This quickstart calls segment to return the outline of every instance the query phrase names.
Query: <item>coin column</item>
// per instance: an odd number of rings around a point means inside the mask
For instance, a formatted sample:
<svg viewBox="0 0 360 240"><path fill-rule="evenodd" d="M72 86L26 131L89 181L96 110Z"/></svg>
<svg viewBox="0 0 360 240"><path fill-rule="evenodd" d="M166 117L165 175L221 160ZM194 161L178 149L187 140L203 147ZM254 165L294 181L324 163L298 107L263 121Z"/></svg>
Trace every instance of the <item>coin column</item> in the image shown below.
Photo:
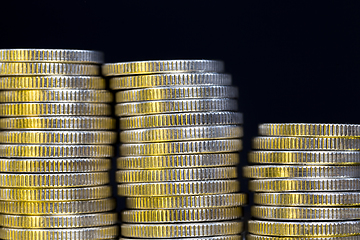
<svg viewBox="0 0 360 240"><path fill-rule="evenodd" d="M102 72L108 76L112 76L110 83L112 89L121 90L116 95L116 115L120 116L121 139L120 156L117 163L120 170L117 172L118 194L126 197L127 207L131 209L122 212L122 220L121 233L123 237L134 238L181 238L196 237L210 239L239 240L243 222L238 221L242 214L241 205L245 204L245 195L238 192L240 183L236 180L239 157L238 152L241 148L241 142L238 138L242 136L242 115L237 112L237 89L231 86L231 75L216 73L223 71L223 63L218 61L194 60L176 60L174 61L154 61L105 64Z"/></svg>
<svg viewBox="0 0 360 240"><path fill-rule="evenodd" d="M100 77L98 64L102 62L102 54L97 52L76 50L13 49L0 51L0 89L0 115L5 118L0 119L0 126L3 130L0 134L0 172L0 226L0 239L58 239L109 239L117 237L116 214L109 212L115 208L114 200L110 198L112 189L107 185L109 181L110 158L113 154L112 144L117 136L111 131L114 126L114 120L107 116L111 113L111 107L105 103L113 101L110 93L104 89L104 80Z"/></svg>
<svg viewBox="0 0 360 240"><path fill-rule="evenodd" d="M253 217L260 220L250 220L248 240L257 240L300 239L359 239L349 236L360 235L360 204L360 151L360 125L334 124L302 124L291 123L287 124L263 124L259 126L260 137L256 137L253 142L254 151L249 154L249 163L259 164L245 167L243 172L246 177L255 178L249 182L249 189L255 192L254 199L255 204L251 210Z"/></svg>

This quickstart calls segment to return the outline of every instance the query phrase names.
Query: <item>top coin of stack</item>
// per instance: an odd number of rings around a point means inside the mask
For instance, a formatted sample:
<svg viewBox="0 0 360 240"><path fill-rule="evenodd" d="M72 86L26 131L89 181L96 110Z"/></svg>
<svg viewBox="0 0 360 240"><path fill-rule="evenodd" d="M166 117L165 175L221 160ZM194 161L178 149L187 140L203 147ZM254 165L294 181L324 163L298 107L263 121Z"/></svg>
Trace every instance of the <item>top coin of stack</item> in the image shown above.
<svg viewBox="0 0 360 240"><path fill-rule="evenodd" d="M129 210L122 212L122 236L133 238L189 238L196 237L210 239L229 239L239 240L242 227L242 223L236 220L241 216L241 205L245 204L245 195L237 192L239 188L236 166L239 160L238 152L241 148L242 125L242 115L237 112L237 89L231 86L231 75L221 73L224 67L222 61L200 60L171 60L169 61L152 61L105 64L102 69L105 76L111 76L110 87L119 91L116 95L116 115L120 116L120 139L122 143L120 150L122 157L118 158L118 167L117 178L119 195L129 197L126 199Z"/></svg>
<svg viewBox="0 0 360 240"><path fill-rule="evenodd" d="M108 171L111 165L109 157L114 153L111 145L115 140L116 134L111 131L114 127L114 120L110 118L110 107L107 103L112 101L112 94L105 90L104 80L99 75L99 64L103 62L103 56L101 52L77 50L24 49L0 49L0 90L0 117L0 126L3 131L0 134L0 176L0 211L1 239L109 239L117 236L116 214L108 211L114 210L114 200L110 198L111 190L108 184L109 180Z"/></svg>
<svg viewBox="0 0 360 240"><path fill-rule="evenodd" d="M249 189L255 192L254 201L256 205L252 207L252 216L261 220L249 220L249 239L254 240L267 239L265 240L277 239L281 236L290 239L300 237L304 239L322 237L327 237L333 239L348 239L344 236L359 235L360 217L360 125L340 124L312 124L286 123L284 124L263 124L259 126L260 137L256 137L253 141L253 146L256 150L249 154L249 162L257 165L244 167L244 176L256 179L250 181Z"/></svg>

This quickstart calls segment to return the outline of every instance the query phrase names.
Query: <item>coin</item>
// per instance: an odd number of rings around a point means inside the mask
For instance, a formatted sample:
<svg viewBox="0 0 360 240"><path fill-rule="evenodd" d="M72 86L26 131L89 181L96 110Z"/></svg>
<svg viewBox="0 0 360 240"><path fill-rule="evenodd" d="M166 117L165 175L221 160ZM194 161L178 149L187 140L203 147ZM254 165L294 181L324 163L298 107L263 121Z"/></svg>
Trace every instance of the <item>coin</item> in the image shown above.
<svg viewBox="0 0 360 240"><path fill-rule="evenodd" d="M246 239L249 240L359 240L360 238L360 236L358 235L353 236L337 237L311 237L313 236L305 237L290 237L284 236L286 237L269 236L257 235L251 234L247 234L247 235Z"/></svg>
<svg viewBox="0 0 360 240"><path fill-rule="evenodd" d="M340 221L318 222L279 222L271 221L249 220L248 225L248 231L254 234L276 236L286 236L293 237L291 236L307 237L318 237L325 236L323 237L338 236L346 236L358 234L358 230L360 226L360 221Z"/></svg>
<svg viewBox="0 0 360 240"><path fill-rule="evenodd" d="M123 156L127 156L158 155L183 154L213 153L230 152L236 152L242 150L242 144L241 140L237 139L229 139L225 140L192 141L182 142L174 142L154 143L132 144L122 144L120 147L120 151Z"/></svg>
<svg viewBox="0 0 360 240"><path fill-rule="evenodd" d="M165 73L163 74L139 75L134 76L114 77L110 79L110 88L114 90L130 89L137 88L159 87L182 86L190 86L194 85L198 86L217 85L224 86L231 85L232 80L231 75L227 74L211 73L177 73L169 74Z"/></svg>
<svg viewBox="0 0 360 240"><path fill-rule="evenodd" d="M61 229L26 229L4 228L0 228L0 237L7 240L20 239L26 239L49 240L63 240L74 239L78 240L99 239L110 239L116 237L118 233L118 226L108 226L88 228L83 228Z"/></svg>
<svg viewBox="0 0 360 240"><path fill-rule="evenodd" d="M43 173L39 174L28 174L0 173L0 187L11 188L52 188L71 187L92 186L101 185L109 183L109 172L91 172L89 173L75 173L47 174Z"/></svg>
<svg viewBox="0 0 360 240"><path fill-rule="evenodd" d="M116 181L121 183L144 182L150 182L189 181L200 181L214 179L228 179L237 178L237 167L218 167L216 168L203 168L173 169L169 169L139 170L120 170L116 172Z"/></svg>
<svg viewBox="0 0 360 240"><path fill-rule="evenodd" d="M87 144L110 144L115 143L116 139L116 133L108 131L5 131L0 133L0 143L6 143L11 144L15 143L24 144Z"/></svg>
<svg viewBox="0 0 360 240"><path fill-rule="evenodd" d="M218 125L238 125L243 123L243 118L241 113L235 112L228 112L200 112L180 113L164 114L144 115L129 117L124 117L120 118L120 129L127 130L127 129L146 128L171 127L199 126Z"/></svg>
<svg viewBox="0 0 360 240"><path fill-rule="evenodd" d="M0 172L4 172L21 173L26 172L37 173L46 173L77 172L94 172L109 171L111 168L111 159L103 158L70 158L66 159L0 159Z"/></svg>
<svg viewBox="0 0 360 240"><path fill-rule="evenodd" d="M220 126L204 126L180 127L158 128L145 129L127 130L120 132L120 141L124 143L156 142L175 141L193 140L214 139L224 139L237 138L242 137L243 133L242 127L235 125L224 125Z"/></svg>
<svg viewBox="0 0 360 240"><path fill-rule="evenodd" d="M192 222L203 222L214 221L233 220L242 217L242 211L241 207L229 207L227 208L212 208L200 209L202 208L194 209L165 209L143 210L126 210L121 213L122 219L123 222L140 223L169 223Z"/></svg>
<svg viewBox="0 0 360 240"><path fill-rule="evenodd" d="M181 240L241 240L242 238L242 236L240 235L225 235L223 236L215 236L200 238L202 237L192 238L181 238ZM118 240L132 240L132 238L121 238ZM149 240L147 239L141 239L137 238L137 240ZM172 239L166 239L162 238L162 240L174 240ZM356 239L343 239L345 240L358 240ZM342 239L338 239L341 240L343 240ZM337 238L336 240L338 240Z"/></svg>
<svg viewBox="0 0 360 240"><path fill-rule="evenodd" d="M243 223L236 221L225 221L221 222L197 223L166 224L121 224L121 234L126 237L139 238L167 238L190 237L194 237L227 235L238 234L242 232L243 228Z"/></svg>
<svg viewBox="0 0 360 240"><path fill-rule="evenodd" d="M50 76L15 76L0 77L0 89L5 90L14 90L37 89L82 89L86 90L91 89L105 89L106 86L105 79L98 76Z"/></svg>
<svg viewBox="0 0 360 240"><path fill-rule="evenodd" d="M186 196L176 196L154 197L140 197L126 198L126 204L128 208L135 209L178 209L201 208L219 208L239 206L247 204L246 194L238 193L232 193L230 194L204 195Z"/></svg>
<svg viewBox="0 0 360 240"><path fill-rule="evenodd" d="M0 157L30 158L51 158L49 157L62 158L73 157L86 158L99 157L97 158L112 157L113 155L113 147L109 145L34 145L26 144L22 145L18 144L10 145L0 144Z"/></svg>
<svg viewBox="0 0 360 240"><path fill-rule="evenodd" d="M4 188L0 188L0 200L5 201L53 201L57 202L62 201L70 201L87 200L107 198L111 196L112 192L110 186L103 185L103 186L82 187L78 188L38 188L40 189L30 188L25 189L17 188L10 188L12 189Z"/></svg>
<svg viewBox="0 0 360 240"><path fill-rule="evenodd" d="M231 193L236 192L240 190L240 186L238 180L210 180L208 181L170 182L144 183L136 183L122 184L118 185L118 194L121 196L137 197L144 196L167 196L190 195L203 195L216 194Z"/></svg>
<svg viewBox="0 0 360 240"><path fill-rule="evenodd" d="M360 125L350 124L321 124L309 123L311 124L305 123L288 123L280 124L277 123L273 124L259 124L259 135L276 136L297 136L328 137L356 137L360 136Z"/></svg>
<svg viewBox="0 0 360 240"><path fill-rule="evenodd" d="M152 101L136 102L122 103L115 105L115 114L122 117L125 116L129 116L142 115L163 113L182 112L193 112L216 111L237 111L237 100L233 99L224 99L197 99L175 100L166 100Z"/></svg>
<svg viewBox="0 0 360 240"><path fill-rule="evenodd" d="M308 192L304 193L298 192L293 193L254 193L254 203L264 205L272 205L295 206L360 206L360 192Z"/></svg>
<svg viewBox="0 0 360 240"><path fill-rule="evenodd" d="M207 72L223 72L224 68L224 64L222 61L206 60L157 60L153 61L140 61L132 62L114 63L104 64L102 67L102 72L104 76L128 75L147 74L161 73L182 72L198 72L202 73Z"/></svg>
<svg viewBox="0 0 360 240"><path fill-rule="evenodd" d="M249 153L248 158L249 163L262 164L282 164L315 165L349 165L360 164L360 152L356 151L253 151Z"/></svg>
<svg viewBox="0 0 360 240"><path fill-rule="evenodd" d="M177 87L179 86L167 87L146 88L140 89L134 89L116 92L116 102L120 103L129 102L149 101L160 100L183 99L195 99L199 98L203 99L208 98L238 98L238 91L236 87L226 86L213 85L211 86L185 86Z"/></svg>
<svg viewBox="0 0 360 240"><path fill-rule="evenodd" d="M263 165L261 166L247 166L243 167L243 176L249 178L337 178L356 177L360 177L360 166L301 166L267 165Z"/></svg>
<svg viewBox="0 0 360 240"><path fill-rule="evenodd" d="M78 214L89 213L104 212L114 210L115 206L115 200L111 198L107 198L105 199L101 199L81 201L52 202L48 201L41 202L27 201L22 202L20 201L13 202L11 201L0 201L0 212L6 214L36 215L71 214Z"/></svg>
<svg viewBox="0 0 360 240"><path fill-rule="evenodd" d="M322 179L314 178L306 179L308 178L298 179L269 179L253 180L249 181L249 190L257 192L274 192L297 191L360 191L360 178L344 178Z"/></svg>
<svg viewBox="0 0 360 240"><path fill-rule="evenodd" d="M112 95L109 91L105 90L17 90L13 91L0 91L0 102L6 103L19 102L73 102L77 103L84 102L103 103L112 101Z"/></svg>
<svg viewBox="0 0 360 240"><path fill-rule="evenodd" d="M213 154L203 154L181 155L150 156L137 156L121 157L117 159L117 169L152 169L175 168L181 168L210 167L233 166L239 164L239 154L235 153L215 153Z"/></svg>
<svg viewBox="0 0 360 240"><path fill-rule="evenodd" d="M0 223L2 227L19 228L67 228L90 227L95 227L99 226L112 225L116 223L117 219L117 213L96 213L94 214L68 215L27 216L25 215L16 215L0 214Z"/></svg>
<svg viewBox="0 0 360 240"><path fill-rule="evenodd" d="M95 65L83 64L61 63L50 63L18 62L0 62L0 76L23 76L46 75L85 75L83 76L99 75L99 66Z"/></svg>
<svg viewBox="0 0 360 240"><path fill-rule="evenodd" d="M103 63L103 53L98 51L79 50L65 49L2 49L0 52L0 62L51 62L84 63L92 63L99 64Z"/></svg>
<svg viewBox="0 0 360 240"><path fill-rule="evenodd" d="M256 218L264 219L281 220L304 220L308 221L321 220L352 220L360 218L360 207L291 207L269 206L255 206L257 205L251 207L251 215Z"/></svg>
<svg viewBox="0 0 360 240"><path fill-rule="evenodd" d="M60 116L56 117L30 117L8 118L0 118L0 128L5 129L27 129L31 130L40 129L44 129L48 130L55 129L62 129L69 130L67 129L76 130L106 130L115 129L115 119L108 117L94 117L96 116L88 117L83 116L77 117L78 116L70 117L65 117Z"/></svg>
<svg viewBox="0 0 360 240"><path fill-rule="evenodd" d="M360 150L360 138L337 138L323 137L319 138L313 137L314 138L306 137L257 137L253 139L253 148L257 149L280 150Z"/></svg>
<svg viewBox="0 0 360 240"><path fill-rule="evenodd" d="M76 116L83 115L87 116L98 115L105 116L111 114L111 109L110 105L106 104L92 103L2 103L0 106L0 117L5 117L28 116L46 116L61 115Z"/></svg>

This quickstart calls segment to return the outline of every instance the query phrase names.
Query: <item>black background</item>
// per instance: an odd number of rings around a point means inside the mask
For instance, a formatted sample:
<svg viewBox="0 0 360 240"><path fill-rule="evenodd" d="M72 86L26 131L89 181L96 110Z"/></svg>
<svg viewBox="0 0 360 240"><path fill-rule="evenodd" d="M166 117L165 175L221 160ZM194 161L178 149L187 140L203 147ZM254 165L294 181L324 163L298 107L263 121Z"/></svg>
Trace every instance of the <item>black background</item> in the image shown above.
<svg viewBox="0 0 360 240"><path fill-rule="evenodd" d="M246 153L251 147L251 138L257 134L257 124L264 122L318 122L359 123L360 61L360 1L215 1L204 0L180 1L123 1L117 0L29 1L2 1L0 48L70 48L100 50L105 52L106 62L160 59L220 59L225 61L227 71L233 75L234 83L240 90L239 105L245 117L245 132L242 164L246 164ZM243 188L246 192L246 181L242 180Z"/></svg>

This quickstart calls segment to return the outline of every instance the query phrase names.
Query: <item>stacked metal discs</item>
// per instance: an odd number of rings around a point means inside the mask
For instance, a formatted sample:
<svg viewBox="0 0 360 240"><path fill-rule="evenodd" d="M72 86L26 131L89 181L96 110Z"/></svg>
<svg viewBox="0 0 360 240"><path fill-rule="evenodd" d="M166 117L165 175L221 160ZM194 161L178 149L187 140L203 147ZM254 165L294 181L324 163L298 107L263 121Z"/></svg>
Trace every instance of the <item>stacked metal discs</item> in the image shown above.
<svg viewBox="0 0 360 240"><path fill-rule="evenodd" d="M39 239L43 240L82 239L111 239L117 236L116 214L108 212L114 209L115 203L111 196L108 171L111 167L110 158L114 153L111 145L115 140L116 134L111 131L114 127L114 120L110 118L111 108L107 103L112 101L112 95L105 89L104 79L100 78L98 64L102 62L102 54L98 52L77 50L13 49L0 50L0 95L0 128L0 173L0 239Z"/></svg>
<svg viewBox="0 0 360 240"><path fill-rule="evenodd" d="M260 220L249 220L249 240L310 239L345 239L359 239L360 231L360 183L360 125L336 124L304 124L291 123L287 124L263 124L259 126L260 137L256 137L253 142L254 151L249 154L249 162L256 165L244 167L243 172L245 176L256 179L249 182L249 189L255 192L254 199L255 205L251 210L253 217Z"/></svg>
<svg viewBox="0 0 360 240"><path fill-rule="evenodd" d="M111 76L110 83L111 89L120 90L116 95L116 115L120 116L121 140L120 154L123 156L117 159L118 168L117 177L119 195L127 197L126 202L129 209L122 212L121 234L126 238L186 238L239 240L243 222L238 221L242 214L241 205L245 204L245 194L238 193L240 184L236 179L239 159L238 152L241 148L242 125L242 115L237 112L237 89L231 86L231 75L219 73L223 71L223 63L218 61L198 60L174 60L172 61L153 61L104 64L103 69L104 76Z"/></svg>

